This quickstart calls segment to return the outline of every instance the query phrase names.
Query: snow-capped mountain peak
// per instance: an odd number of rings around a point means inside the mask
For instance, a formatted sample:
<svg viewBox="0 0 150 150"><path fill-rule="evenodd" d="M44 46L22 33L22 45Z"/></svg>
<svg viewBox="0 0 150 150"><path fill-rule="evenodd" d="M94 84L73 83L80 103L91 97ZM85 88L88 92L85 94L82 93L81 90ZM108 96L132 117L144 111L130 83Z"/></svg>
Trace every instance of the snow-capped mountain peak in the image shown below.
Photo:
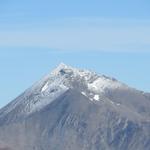
<svg viewBox="0 0 150 150"><path fill-rule="evenodd" d="M104 75L99 75L94 72L88 70L78 69L67 65L63 63L60 63L54 70L40 81L35 87L39 89L38 91L43 95L45 96L49 96L51 93L51 91L53 91L52 93L58 95L58 91L65 91L68 89L75 89L80 92L82 93L83 91L88 97L89 93L92 95L98 94L100 95L105 93L105 91L117 89L119 88L122 89L128 88L128 86L120 82L113 78L108 77Z"/></svg>
<svg viewBox="0 0 150 150"><path fill-rule="evenodd" d="M31 113L41 109L42 108L49 104L63 94L70 89L74 89L82 94L84 93L84 96L88 97L88 99L93 101L94 100L98 101L100 96L101 95L105 94L105 90L106 91L119 88L127 88L127 86L112 78L107 77L103 75L98 75L95 73L91 71L78 69L64 64L65 63L60 63L53 71L38 82L32 86L32 87L25 91L22 102L21 102L16 99L15 101L8 106L11 108L6 110L6 113L10 112L11 110L21 104L24 108L23 112ZM34 95L33 99L29 101L27 97L31 97Z"/></svg>
<svg viewBox="0 0 150 150"><path fill-rule="evenodd" d="M87 70L83 70L72 67L63 63L60 63L51 73L51 74L56 76L59 75L68 75L76 77L78 76L83 77L89 75L93 74L91 75L95 74L94 73Z"/></svg>
<svg viewBox="0 0 150 150"><path fill-rule="evenodd" d="M63 63L61 63L57 68L52 71L51 75L60 80L61 77L61 84L63 84L70 87L73 81L77 81L75 82L79 84L84 84L90 90L94 90L98 92L101 92L105 90L106 89L112 89L123 88L127 88L127 85L124 84L120 82L113 78L108 77L104 75L99 75L94 72L87 70L80 69L74 68ZM49 85L46 85L48 84L44 85L44 89Z"/></svg>
<svg viewBox="0 0 150 150"><path fill-rule="evenodd" d="M117 89L126 89L129 87L124 84L120 82L113 78L108 77L103 75L99 75L94 72L88 70L78 69L67 65L63 63L61 63L48 75L43 79L45 80L42 79L40 83L41 86L39 86L40 91L40 95L50 97L51 95L51 99L55 99L65 92L70 89L74 89L79 92L83 95L87 97L88 97L88 99L92 101L95 100L97 101L100 100L99 96L105 95L105 91L106 92ZM47 104L47 103L48 102L44 103Z"/></svg>
<svg viewBox="0 0 150 150"><path fill-rule="evenodd" d="M72 70L73 68L72 67L67 65L63 63L60 63L52 72L51 74L56 75L58 75L61 71L66 70Z"/></svg>
<svg viewBox="0 0 150 150"><path fill-rule="evenodd" d="M0 150L4 142L4 145L11 147L11 150L28 150L26 149L35 150L59 149L64 150L68 149L71 150L79 149L86 150L108 149L119 150L149 150L150 148L150 96L139 91L129 87L113 78L108 77L103 75L99 75L93 72L74 68L61 63L60 65L49 74L43 78L38 82L28 89L13 101L0 110Z"/></svg>

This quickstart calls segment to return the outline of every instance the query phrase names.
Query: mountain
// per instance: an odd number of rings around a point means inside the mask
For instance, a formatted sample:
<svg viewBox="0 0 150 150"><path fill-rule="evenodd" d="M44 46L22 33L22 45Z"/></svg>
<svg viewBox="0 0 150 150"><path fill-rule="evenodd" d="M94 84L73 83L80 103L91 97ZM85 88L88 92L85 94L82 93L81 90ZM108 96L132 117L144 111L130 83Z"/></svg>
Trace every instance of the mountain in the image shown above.
<svg viewBox="0 0 150 150"><path fill-rule="evenodd" d="M135 89L113 78L108 77L104 75L99 75L93 72L74 68L61 63L60 65L49 74L24 92L9 104L0 110L0 150L150 150L150 94Z"/></svg>

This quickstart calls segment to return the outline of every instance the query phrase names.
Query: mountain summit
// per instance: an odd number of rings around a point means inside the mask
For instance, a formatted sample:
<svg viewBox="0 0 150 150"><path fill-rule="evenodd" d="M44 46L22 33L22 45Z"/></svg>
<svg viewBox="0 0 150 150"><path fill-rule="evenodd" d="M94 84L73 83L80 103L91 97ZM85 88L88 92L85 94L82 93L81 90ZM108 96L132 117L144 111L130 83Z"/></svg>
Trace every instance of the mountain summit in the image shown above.
<svg viewBox="0 0 150 150"><path fill-rule="evenodd" d="M149 94L145 94L145 93L130 87L113 78L108 77L104 75L99 75L91 71L78 69L68 66L62 63L50 73L24 92L18 97L6 106L0 110L0 143L7 145L7 149L14 150L78 150L128 150L126 149L135 150L142 150L140 149L149 150L150 148L150 99Z"/></svg>

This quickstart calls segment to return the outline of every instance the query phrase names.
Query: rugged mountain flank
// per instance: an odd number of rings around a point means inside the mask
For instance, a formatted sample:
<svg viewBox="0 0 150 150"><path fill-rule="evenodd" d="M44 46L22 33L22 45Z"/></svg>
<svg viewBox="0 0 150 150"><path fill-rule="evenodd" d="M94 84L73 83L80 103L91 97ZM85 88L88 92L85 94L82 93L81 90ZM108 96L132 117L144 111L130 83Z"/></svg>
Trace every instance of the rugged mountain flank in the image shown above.
<svg viewBox="0 0 150 150"><path fill-rule="evenodd" d="M120 82L115 79L103 75L99 75L90 71L73 68L64 64L61 64L49 74L31 87L18 97L6 106L0 110L0 150L69 150L146 150L150 150L150 94L142 92L130 87L125 84Z"/></svg>

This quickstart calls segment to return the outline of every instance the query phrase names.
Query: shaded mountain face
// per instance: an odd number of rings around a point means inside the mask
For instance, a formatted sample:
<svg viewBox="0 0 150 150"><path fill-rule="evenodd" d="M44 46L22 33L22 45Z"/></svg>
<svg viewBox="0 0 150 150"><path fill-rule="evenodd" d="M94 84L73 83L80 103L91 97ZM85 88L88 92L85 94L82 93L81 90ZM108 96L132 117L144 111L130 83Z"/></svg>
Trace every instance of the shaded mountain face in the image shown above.
<svg viewBox="0 0 150 150"><path fill-rule="evenodd" d="M102 75L98 75L95 73L90 71L73 68L64 64L61 64L49 74L31 87L9 104L0 110L0 149L21 150L101 150L150 150L150 94L139 91L124 84L112 78Z"/></svg>

